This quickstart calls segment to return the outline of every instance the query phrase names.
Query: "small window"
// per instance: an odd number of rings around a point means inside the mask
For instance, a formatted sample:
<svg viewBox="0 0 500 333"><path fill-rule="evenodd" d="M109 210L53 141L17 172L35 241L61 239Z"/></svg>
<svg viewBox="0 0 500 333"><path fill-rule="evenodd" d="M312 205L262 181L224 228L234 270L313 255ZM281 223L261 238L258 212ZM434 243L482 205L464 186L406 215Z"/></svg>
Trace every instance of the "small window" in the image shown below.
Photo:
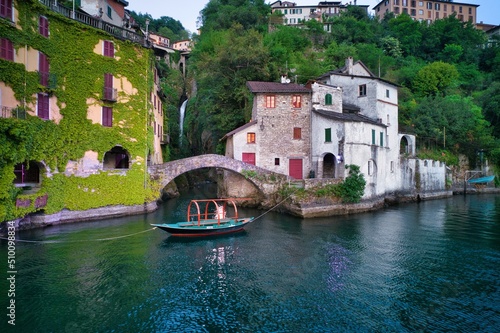
<svg viewBox="0 0 500 333"><path fill-rule="evenodd" d="M49 97L47 94L39 93L37 96L37 113L38 117L42 119L47 120L49 119Z"/></svg>
<svg viewBox="0 0 500 333"><path fill-rule="evenodd" d="M298 140L302 139L301 138L301 128L295 127L294 126L293 133L293 139Z"/></svg>
<svg viewBox="0 0 500 333"><path fill-rule="evenodd" d="M366 96L367 92L366 84L362 84L364 85L359 85L359 96Z"/></svg>
<svg viewBox="0 0 500 333"><path fill-rule="evenodd" d="M382 132L380 132L380 146L383 147L384 147L384 133Z"/></svg>
<svg viewBox="0 0 500 333"><path fill-rule="evenodd" d="M255 133L249 132L247 134L247 143L255 143Z"/></svg>
<svg viewBox="0 0 500 333"><path fill-rule="evenodd" d="M301 96L299 95L293 95L292 98L292 104L294 108L301 108Z"/></svg>
<svg viewBox="0 0 500 333"><path fill-rule="evenodd" d="M103 99L107 101L116 101L116 95L115 90L113 87L113 82L114 76L110 73L105 73L104 76L104 82Z"/></svg>
<svg viewBox="0 0 500 333"><path fill-rule="evenodd" d="M14 61L14 51L13 44L10 40L5 38L1 38L0 41L0 58L5 60Z"/></svg>
<svg viewBox="0 0 500 333"><path fill-rule="evenodd" d="M275 166L279 166L280 164L280 158L275 158L274 160L274 164Z"/></svg>
<svg viewBox="0 0 500 333"><path fill-rule="evenodd" d="M273 95L268 95L264 98L266 98L266 107L269 108L275 108L275 96Z"/></svg>
<svg viewBox="0 0 500 333"><path fill-rule="evenodd" d="M390 98L390 90L388 89L386 89L386 97L389 98Z"/></svg>
<svg viewBox="0 0 500 333"><path fill-rule="evenodd" d="M331 136L331 128L325 128L325 142L330 142L332 141Z"/></svg>
<svg viewBox="0 0 500 333"><path fill-rule="evenodd" d="M13 7L12 2L14 1L10 0L0 0L0 16L9 20L12 20Z"/></svg>
<svg viewBox="0 0 500 333"><path fill-rule="evenodd" d="M111 41L104 41L104 46L103 55L107 57L114 57L114 43Z"/></svg>
<svg viewBox="0 0 500 333"><path fill-rule="evenodd" d="M374 174L374 172L373 161L369 160L371 161L368 161L368 175L370 175L370 176Z"/></svg>
<svg viewBox="0 0 500 333"><path fill-rule="evenodd" d="M326 94L325 97L325 105L332 105L332 95L330 94Z"/></svg>
<svg viewBox="0 0 500 333"><path fill-rule="evenodd" d="M102 125L106 127L112 127L113 110L112 107L108 107L104 106L102 109Z"/></svg>
<svg viewBox="0 0 500 333"><path fill-rule="evenodd" d="M372 129L372 145L375 145L376 143L376 131Z"/></svg>
<svg viewBox="0 0 500 333"><path fill-rule="evenodd" d="M107 8L107 16L112 19L112 9L109 5Z"/></svg>
<svg viewBox="0 0 500 333"><path fill-rule="evenodd" d="M41 36L48 37L49 35L49 23L47 18L43 16L40 16L39 19L39 32Z"/></svg>
<svg viewBox="0 0 500 333"><path fill-rule="evenodd" d="M393 173L394 173L395 170L394 165L394 161L391 161L390 164L390 172Z"/></svg>

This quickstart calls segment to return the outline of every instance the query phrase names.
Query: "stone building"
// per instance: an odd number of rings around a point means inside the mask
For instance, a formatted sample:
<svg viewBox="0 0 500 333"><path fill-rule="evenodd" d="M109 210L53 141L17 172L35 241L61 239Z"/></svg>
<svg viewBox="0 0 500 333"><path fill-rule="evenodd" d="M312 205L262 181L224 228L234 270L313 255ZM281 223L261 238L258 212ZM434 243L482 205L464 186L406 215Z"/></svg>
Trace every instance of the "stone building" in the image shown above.
<svg viewBox="0 0 500 333"><path fill-rule="evenodd" d="M226 135L226 155L297 179L311 178L324 179L343 179L348 175L346 165L358 165L367 182L364 198L384 197L390 195L413 195L418 192L437 193L445 190L445 164L434 161L421 161L415 158L415 136L398 132L398 87L392 83L377 77L361 62L348 58L344 67L325 74L304 86L289 83L283 79L281 83L259 82L248 82L247 86L254 95L252 117L250 122ZM302 103L294 104L298 99Z"/></svg>

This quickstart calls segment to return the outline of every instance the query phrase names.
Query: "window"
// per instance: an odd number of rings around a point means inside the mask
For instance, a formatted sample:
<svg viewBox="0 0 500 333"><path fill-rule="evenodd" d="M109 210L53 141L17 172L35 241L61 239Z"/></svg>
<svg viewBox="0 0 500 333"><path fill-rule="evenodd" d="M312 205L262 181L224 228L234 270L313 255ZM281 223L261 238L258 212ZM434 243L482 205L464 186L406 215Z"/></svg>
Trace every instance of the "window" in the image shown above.
<svg viewBox="0 0 500 333"><path fill-rule="evenodd" d="M112 127L113 110L112 107L103 106L102 109L102 125L106 127Z"/></svg>
<svg viewBox="0 0 500 333"><path fill-rule="evenodd" d="M371 161L368 161L368 175L370 175L370 176L374 174L374 172L373 161L369 160Z"/></svg>
<svg viewBox="0 0 500 333"><path fill-rule="evenodd" d="M13 11L12 0L0 0L0 16L9 20L12 20L12 15Z"/></svg>
<svg viewBox="0 0 500 333"><path fill-rule="evenodd" d="M435 10L440 10L440 5L441 4L437 3L435 5Z"/></svg>
<svg viewBox="0 0 500 333"><path fill-rule="evenodd" d="M109 73L105 73L104 76L104 82L103 99L107 101L116 101L116 95L115 90L113 87L113 75Z"/></svg>
<svg viewBox="0 0 500 333"><path fill-rule="evenodd" d="M247 143L255 143L255 133L249 132L247 134Z"/></svg>
<svg viewBox="0 0 500 333"><path fill-rule="evenodd" d="M366 96L367 93L366 84L362 84L364 85L360 85L359 88L359 96Z"/></svg>
<svg viewBox="0 0 500 333"><path fill-rule="evenodd" d="M402 0L402 5L404 6L408 6L408 0Z"/></svg>
<svg viewBox="0 0 500 333"><path fill-rule="evenodd" d="M112 18L112 8L109 6L107 6L107 16L110 18Z"/></svg>
<svg viewBox="0 0 500 333"><path fill-rule="evenodd" d="M419 1L419 4L417 4L421 7L423 7L423 1Z"/></svg>
<svg viewBox="0 0 500 333"><path fill-rule="evenodd" d="M389 98L390 98L390 90L388 89L386 89L386 97Z"/></svg>
<svg viewBox="0 0 500 333"><path fill-rule="evenodd" d="M394 0L394 5L399 5L399 0Z"/></svg>
<svg viewBox="0 0 500 333"><path fill-rule="evenodd" d="M384 133L382 132L380 132L380 147L384 147Z"/></svg>
<svg viewBox="0 0 500 333"><path fill-rule="evenodd" d="M297 127L294 127L293 132L293 139L298 140L302 139L301 138L301 128Z"/></svg>
<svg viewBox="0 0 500 333"><path fill-rule="evenodd" d="M399 7L394 7L394 12L395 14L399 14L400 12L400 11Z"/></svg>
<svg viewBox="0 0 500 333"><path fill-rule="evenodd" d="M299 95L293 95L292 98L292 104L294 108L301 108L301 96Z"/></svg>
<svg viewBox="0 0 500 333"><path fill-rule="evenodd" d="M376 143L376 134L374 129L372 129L372 145L375 145Z"/></svg>
<svg viewBox="0 0 500 333"><path fill-rule="evenodd" d="M37 104L37 114L39 118L47 120L49 119L49 96L45 94L41 93L40 93L36 96L38 97Z"/></svg>
<svg viewBox="0 0 500 333"><path fill-rule="evenodd" d="M43 16L40 16L39 19L39 32L41 36L48 37L49 35L49 23L47 18Z"/></svg>
<svg viewBox="0 0 500 333"><path fill-rule="evenodd" d="M274 164L275 166L279 166L280 164L280 158L275 158L274 160Z"/></svg>
<svg viewBox="0 0 500 333"><path fill-rule="evenodd" d="M424 15L424 12L421 8L419 11L419 15Z"/></svg>
<svg viewBox="0 0 500 333"><path fill-rule="evenodd" d="M411 7L416 7L416 2L417 1L413 0L411 2Z"/></svg>
<svg viewBox="0 0 500 333"><path fill-rule="evenodd" d="M445 13L447 10L447 5L446 4L442 5L445 7L443 9Z"/></svg>
<svg viewBox="0 0 500 333"><path fill-rule="evenodd" d="M433 8L432 3L433 2L428 2L427 5L427 9L432 9Z"/></svg>
<svg viewBox="0 0 500 333"><path fill-rule="evenodd" d="M265 95L266 103L266 107L269 108L275 108L275 96L273 95L267 95L266 97Z"/></svg>
<svg viewBox="0 0 500 333"><path fill-rule="evenodd" d="M439 13L440 14L441 13L437 12L435 14L435 19L439 19L440 17Z"/></svg>
<svg viewBox="0 0 500 333"><path fill-rule="evenodd" d="M463 10L462 6L459 6L459 13L462 13L463 11Z"/></svg>
<svg viewBox="0 0 500 333"><path fill-rule="evenodd" d="M330 142L332 141L331 136L331 128L325 128L325 142Z"/></svg>
<svg viewBox="0 0 500 333"><path fill-rule="evenodd" d="M394 165L394 161L391 161L390 164L390 172L393 173L394 173L395 170Z"/></svg>
<svg viewBox="0 0 500 333"><path fill-rule="evenodd" d="M330 94L326 94L325 97L325 105L332 105L332 95Z"/></svg>
<svg viewBox="0 0 500 333"><path fill-rule="evenodd" d="M107 57L114 57L114 43L111 41L104 41L104 46L103 55Z"/></svg>
<svg viewBox="0 0 500 333"><path fill-rule="evenodd" d="M0 38L0 58L7 60L14 61L14 50L12 42L8 39L4 38Z"/></svg>
<svg viewBox="0 0 500 333"><path fill-rule="evenodd" d="M411 9L411 16L416 16L416 10L415 9Z"/></svg>
<svg viewBox="0 0 500 333"><path fill-rule="evenodd" d="M40 52L39 53L39 73L40 79L39 83L44 86L47 87L49 84L49 62L47 57L44 53Z"/></svg>

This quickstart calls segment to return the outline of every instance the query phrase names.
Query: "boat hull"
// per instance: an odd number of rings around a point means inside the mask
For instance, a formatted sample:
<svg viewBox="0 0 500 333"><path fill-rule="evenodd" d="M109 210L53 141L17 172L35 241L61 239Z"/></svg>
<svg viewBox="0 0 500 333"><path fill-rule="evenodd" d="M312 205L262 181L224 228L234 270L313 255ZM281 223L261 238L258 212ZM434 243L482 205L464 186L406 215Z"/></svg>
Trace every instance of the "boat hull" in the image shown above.
<svg viewBox="0 0 500 333"><path fill-rule="evenodd" d="M221 235L242 231L247 224L253 221L254 217L250 218L241 218L243 219L225 221L220 223L206 223L198 225L192 222L182 222L171 224L150 224L169 233L173 236L186 237L197 237Z"/></svg>

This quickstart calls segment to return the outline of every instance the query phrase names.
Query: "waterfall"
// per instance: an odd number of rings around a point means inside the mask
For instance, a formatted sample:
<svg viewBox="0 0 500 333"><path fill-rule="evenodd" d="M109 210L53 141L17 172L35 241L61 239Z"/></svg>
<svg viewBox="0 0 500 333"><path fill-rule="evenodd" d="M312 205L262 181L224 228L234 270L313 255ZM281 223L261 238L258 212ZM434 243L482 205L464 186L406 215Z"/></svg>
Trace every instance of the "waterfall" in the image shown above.
<svg viewBox="0 0 500 333"><path fill-rule="evenodd" d="M180 131L180 142L182 142L183 130L183 126L185 114L185 112L188 100L186 99L182 104L180 108L180 119L179 123Z"/></svg>

